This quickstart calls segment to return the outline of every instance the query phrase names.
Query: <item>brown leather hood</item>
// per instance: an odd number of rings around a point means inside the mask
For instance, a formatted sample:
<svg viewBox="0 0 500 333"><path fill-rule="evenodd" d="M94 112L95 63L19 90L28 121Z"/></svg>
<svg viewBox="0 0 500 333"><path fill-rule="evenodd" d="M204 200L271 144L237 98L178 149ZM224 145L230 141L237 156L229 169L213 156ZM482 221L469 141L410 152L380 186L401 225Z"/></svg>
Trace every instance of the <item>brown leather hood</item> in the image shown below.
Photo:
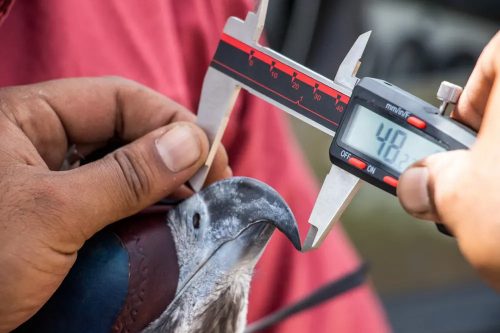
<svg viewBox="0 0 500 333"><path fill-rule="evenodd" d="M162 207L155 207L124 220L114 225L112 229L127 250L129 257L130 272L128 294L124 305L111 331L115 333L128 332L139 332L155 319L159 317L175 297L179 272L175 244L166 221L166 209Z"/></svg>

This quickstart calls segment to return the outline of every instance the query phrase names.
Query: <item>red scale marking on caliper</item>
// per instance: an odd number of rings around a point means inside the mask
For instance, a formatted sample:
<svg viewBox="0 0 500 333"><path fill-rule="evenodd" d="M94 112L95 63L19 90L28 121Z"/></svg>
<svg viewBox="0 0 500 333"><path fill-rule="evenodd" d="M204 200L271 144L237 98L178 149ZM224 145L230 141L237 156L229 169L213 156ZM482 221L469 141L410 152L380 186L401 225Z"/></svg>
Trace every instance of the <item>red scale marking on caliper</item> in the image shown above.
<svg viewBox="0 0 500 333"><path fill-rule="evenodd" d="M212 61L223 67L229 70L262 87L272 92L278 96L298 105L304 109L312 113L328 122L329 122L337 126L339 125L337 123L310 109L301 104L297 103L297 101L291 100L291 99L268 87L259 82L258 82L247 76L220 62L216 60Z"/></svg>
<svg viewBox="0 0 500 333"><path fill-rule="evenodd" d="M296 72L296 79L301 81L314 88L317 83L319 85L318 90L348 105L350 99L349 96L343 94L338 91L315 80L309 76L296 70L296 69L280 62L268 55L253 48L237 39L226 34L222 34L221 40L231 45L248 54L254 50L253 57L258 59L270 65L271 65L274 60L275 64L274 67L287 74L291 76Z"/></svg>

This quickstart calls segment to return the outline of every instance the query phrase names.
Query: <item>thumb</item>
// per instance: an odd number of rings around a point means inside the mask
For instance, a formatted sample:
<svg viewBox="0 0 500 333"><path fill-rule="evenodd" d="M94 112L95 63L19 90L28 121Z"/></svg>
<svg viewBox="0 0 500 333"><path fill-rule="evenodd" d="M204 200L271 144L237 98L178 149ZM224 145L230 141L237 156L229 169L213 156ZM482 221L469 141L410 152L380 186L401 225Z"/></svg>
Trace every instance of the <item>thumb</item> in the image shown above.
<svg viewBox="0 0 500 333"><path fill-rule="evenodd" d="M85 238L89 238L96 232L111 223L140 211L176 190L188 180L201 166L205 161L208 151L208 141L203 131L192 123L177 122L168 126L158 129L135 141L94 162L58 175L54 179L61 187L65 188L65 194L71 203L64 210L73 215L63 220L77 223L76 230L80 230Z"/></svg>
<svg viewBox="0 0 500 333"><path fill-rule="evenodd" d="M397 191L398 198L404 209L410 214L417 218L444 223L453 231L452 219L450 215L453 207L459 204L460 198L462 192L460 183L466 174L466 169L469 164L470 156L470 151L460 150L435 154L416 164L411 167L402 174L399 180Z"/></svg>

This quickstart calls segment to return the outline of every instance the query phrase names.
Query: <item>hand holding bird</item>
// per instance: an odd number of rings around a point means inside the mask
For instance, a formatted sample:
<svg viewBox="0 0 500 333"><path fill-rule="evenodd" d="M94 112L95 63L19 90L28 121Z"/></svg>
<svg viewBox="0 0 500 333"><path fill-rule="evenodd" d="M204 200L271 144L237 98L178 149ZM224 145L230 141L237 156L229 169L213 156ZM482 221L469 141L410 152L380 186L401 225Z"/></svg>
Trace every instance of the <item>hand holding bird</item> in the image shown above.
<svg viewBox="0 0 500 333"><path fill-rule="evenodd" d="M207 155L208 143L204 132L193 123L194 117L190 112L166 97L134 82L115 78L82 78L51 81L38 84L0 89L0 124L2 135L0 142L0 182L2 189L0 196L0 294L0 332L9 332L35 314L59 287L77 258L77 252L89 238L109 224L138 212L170 194L184 197L191 194L184 184L203 163ZM85 156L117 139L124 143L123 147L92 163L66 171L60 171L69 146L75 145L81 155ZM208 183L231 176L225 151L221 148L218 153Z"/></svg>

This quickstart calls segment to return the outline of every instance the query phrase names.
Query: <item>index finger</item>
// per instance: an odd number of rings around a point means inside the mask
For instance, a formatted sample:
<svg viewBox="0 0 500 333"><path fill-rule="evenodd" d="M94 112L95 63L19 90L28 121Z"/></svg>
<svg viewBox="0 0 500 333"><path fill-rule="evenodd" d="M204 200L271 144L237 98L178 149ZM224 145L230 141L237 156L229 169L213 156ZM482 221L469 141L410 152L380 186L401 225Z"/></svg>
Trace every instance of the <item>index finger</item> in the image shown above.
<svg viewBox="0 0 500 333"><path fill-rule="evenodd" d="M478 131L480 127L484 113L495 78L498 77L500 70L500 32L497 33L485 48L481 54L473 71L460 98L456 108L453 113L453 117Z"/></svg>
<svg viewBox="0 0 500 333"><path fill-rule="evenodd" d="M195 116L185 108L164 96L135 82L118 78L85 78L56 80L25 86L0 89L0 97L3 103L2 111L23 131L49 166L57 166L62 162L69 144L88 146L99 143L104 143L113 138L118 138L126 142L132 141L159 127L175 121L195 121Z"/></svg>

